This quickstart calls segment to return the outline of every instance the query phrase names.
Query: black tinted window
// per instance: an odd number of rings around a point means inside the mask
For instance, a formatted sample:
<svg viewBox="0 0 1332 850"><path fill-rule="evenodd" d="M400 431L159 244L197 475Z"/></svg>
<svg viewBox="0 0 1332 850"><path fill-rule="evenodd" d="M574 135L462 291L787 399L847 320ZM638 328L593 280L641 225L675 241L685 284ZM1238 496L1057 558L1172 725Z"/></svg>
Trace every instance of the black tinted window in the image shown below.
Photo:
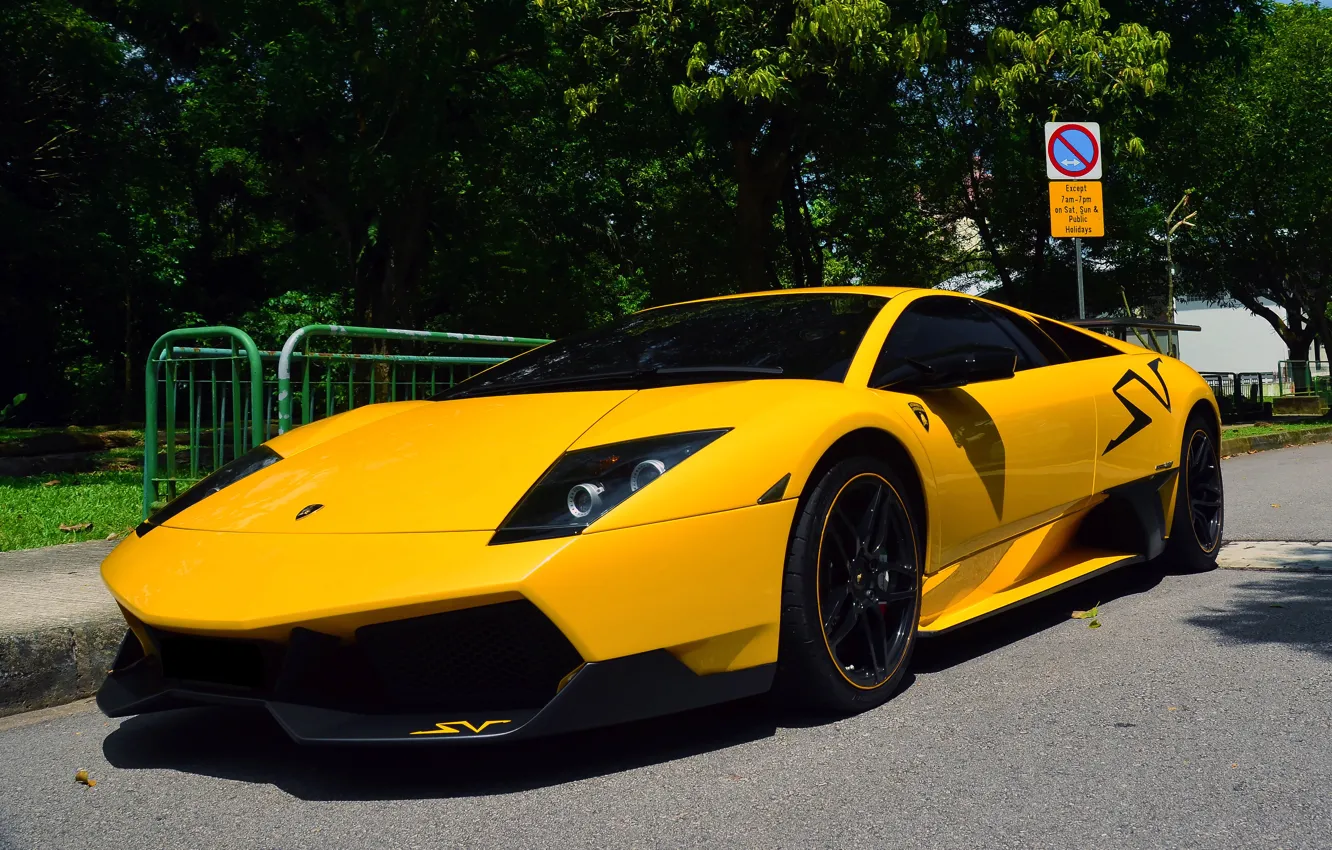
<svg viewBox="0 0 1332 850"><path fill-rule="evenodd" d="M853 294L814 293L760 296L674 305L634 314L609 327L563 339L499 364L440 397L472 393L520 392L527 383L611 377L624 384L634 385L635 375L661 369L690 369L714 367L754 367L772 369L772 377L842 381L868 326L887 301L885 297ZM725 378L726 373L692 375L683 373L668 376L673 383Z"/></svg>
<svg viewBox="0 0 1332 850"><path fill-rule="evenodd" d="M980 347L999 347L1017 351L1017 369L1031 368L1032 364L1003 330L971 300L958 297L939 296L923 298L912 303L893 324L875 367L870 386L881 386L889 382L894 374L902 368L915 369L906 362L961 349Z"/></svg>
<svg viewBox="0 0 1332 850"><path fill-rule="evenodd" d="M1034 367L1064 362L1068 359L1056 344L1026 317L994 305L982 303L980 306L1005 330Z"/></svg>
<svg viewBox="0 0 1332 850"><path fill-rule="evenodd" d="M1059 323L1038 317L1036 321L1038 325L1062 350L1070 360L1076 361L1115 355L1121 353L1112 346L1099 340L1093 334L1065 326Z"/></svg>

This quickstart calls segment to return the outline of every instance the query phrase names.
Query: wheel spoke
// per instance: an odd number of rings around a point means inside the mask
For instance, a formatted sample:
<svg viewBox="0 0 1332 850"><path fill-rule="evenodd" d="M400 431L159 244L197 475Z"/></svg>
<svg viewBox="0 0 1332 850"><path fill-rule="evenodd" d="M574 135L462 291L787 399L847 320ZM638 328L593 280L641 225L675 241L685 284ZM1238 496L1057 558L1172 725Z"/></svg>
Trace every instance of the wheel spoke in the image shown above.
<svg viewBox="0 0 1332 850"><path fill-rule="evenodd" d="M859 605L853 603L847 610L842 620L833 631L825 631L829 646L835 651L847 637L862 618L861 614L862 610Z"/></svg>
<svg viewBox="0 0 1332 850"><path fill-rule="evenodd" d="M847 604L852 598L852 593L850 587L844 584L829 594L829 603L826 609L827 613L823 619L823 624L826 634L830 632L842 613Z"/></svg>
<svg viewBox="0 0 1332 850"><path fill-rule="evenodd" d="M905 601L911 601L915 599L916 593L914 586L913 588L893 591L879 594L878 597L879 601L888 604L894 604Z"/></svg>
<svg viewBox="0 0 1332 850"><path fill-rule="evenodd" d="M887 637L887 630L883 612L876 603L865 607L861 620L862 630L867 641L875 681L882 677L886 671Z"/></svg>
<svg viewBox="0 0 1332 850"><path fill-rule="evenodd" d="M854 543L848 544L844 536L844 531L838 528L835 523L829 522L827 527L833 538L835 544L840 551L843 561L849 562L856 557L856 547ZM845 518L834 508L833 515L845 522ZM847 524L850 527L849 521Z"/></svg>
<svg viewBox="0 0 1332 850"><path fill-rule="evenodd" d="M883 487L876 487L856 529L857 541L868 550L868 543L875 530L876 521L883 497Z"/></svg>
<svg viewBox="0 0 1332 850"><path fill-rule="evenodd" d="M889 572L907 576L914 578L916 573L916 569L915 564L889 560L890 561L882 565L882 569Z"/></svg>

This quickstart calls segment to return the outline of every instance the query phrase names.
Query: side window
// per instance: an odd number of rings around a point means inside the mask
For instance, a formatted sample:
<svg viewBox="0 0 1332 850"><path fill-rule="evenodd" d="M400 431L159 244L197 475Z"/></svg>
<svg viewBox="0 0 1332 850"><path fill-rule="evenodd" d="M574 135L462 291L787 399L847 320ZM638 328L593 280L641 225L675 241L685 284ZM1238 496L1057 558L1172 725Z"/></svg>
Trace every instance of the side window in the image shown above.
<svg viewBox="0 0 1332 850"><path fill-rule="evenodd" d="M992 304L984 303L980 305L1010 336L1015 343L1029 358L1036 367L1066 362L1068 359L1055 343L1028 318Z"/></svg>
<svg viewBox="0 0 1332 850"><path fill-rule="evenodd" d="M1097 339L1094 334L1068 327L1053 321L1037 317L1035 322L1064 352L1069 360L1076 361L1116 355L1122 353L1112 346Z"/></svg>
<svg viewBox="0 0 1332 850"><path fill-rule="evenodd" d="M966 348L990 346L1017 350L1017 366L1019 370L1031 368L1034 364L1004 331L971 300L958 297L938 296L922 298L911 303L897 319L890 330L872 374L870 386L879 386L888 382L895 371L906 365L906 361Z"/></svg>

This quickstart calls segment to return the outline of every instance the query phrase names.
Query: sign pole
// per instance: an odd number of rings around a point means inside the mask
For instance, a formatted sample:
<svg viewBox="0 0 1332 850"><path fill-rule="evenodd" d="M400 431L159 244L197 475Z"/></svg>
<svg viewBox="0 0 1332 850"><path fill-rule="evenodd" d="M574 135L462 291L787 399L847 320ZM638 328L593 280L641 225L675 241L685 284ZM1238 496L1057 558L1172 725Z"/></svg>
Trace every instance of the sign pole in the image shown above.
<svg viewBox="0 0 1332 850"><path fill-rule="evenodd" d="M1082 261L1082 256L1081 237L1074 237L1076 258L1077 284L1079 315L1080 320L1086 320L1086 315Z"/></svg>

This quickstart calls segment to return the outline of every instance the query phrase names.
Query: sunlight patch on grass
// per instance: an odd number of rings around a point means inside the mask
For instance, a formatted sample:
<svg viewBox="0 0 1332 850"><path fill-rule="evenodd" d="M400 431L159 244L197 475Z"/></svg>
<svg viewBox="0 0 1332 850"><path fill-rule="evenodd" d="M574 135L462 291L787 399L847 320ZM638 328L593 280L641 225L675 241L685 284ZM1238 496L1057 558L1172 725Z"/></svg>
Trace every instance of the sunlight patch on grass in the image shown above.
<svg viewBox="0 0 1332 850"><path fill-rule="evenodd" d="M140 521L142 482L141 474L135 471L108 471L19 477L0 477L0 551L31 548L105 538L112 533L123 535ZM92 530L81 532L61 532L59 525L74 525L93 522ZM60 483L46 486L52 480Z"/></svg>
<svg viewBox="0 0 1332 850"><path fill-rule="evenodd" d="M1332 426L1332 422L1326 421L1322 422L1290 423L1263 423L1248 425L1231 425L1222 427L1222 438L1247 437L1279 433L1295 432L1319 428L1326 428Z"/></svg>

